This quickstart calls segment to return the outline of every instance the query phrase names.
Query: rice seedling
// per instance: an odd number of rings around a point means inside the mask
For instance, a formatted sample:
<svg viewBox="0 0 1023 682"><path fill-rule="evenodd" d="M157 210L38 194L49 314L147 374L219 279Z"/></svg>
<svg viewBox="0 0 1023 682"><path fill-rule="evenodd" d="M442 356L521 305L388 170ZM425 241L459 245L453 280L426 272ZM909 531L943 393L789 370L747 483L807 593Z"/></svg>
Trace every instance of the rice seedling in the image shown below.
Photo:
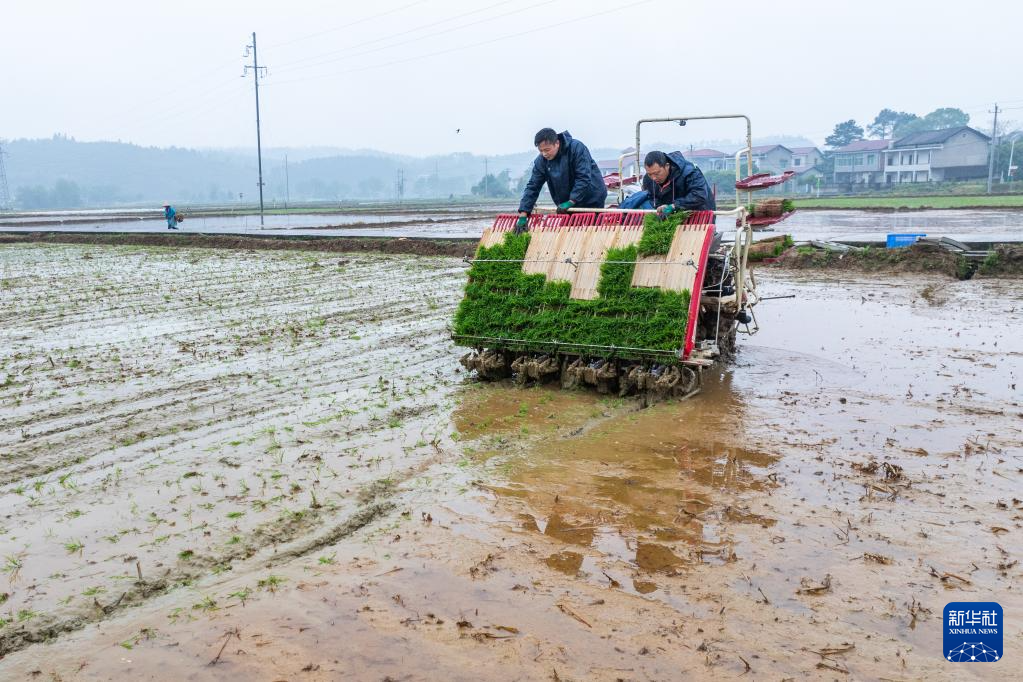
<svg viewBox="0 0 1023 682"><path fill-rule="evenodd" d="M252 592L251 588L246 587L241 590L236 591L229 594L228 598L236 599L241 602L242 605L244 605L247 599L251 596Z"/></svg>
<svg viewBox="0 0 1023 682"><path fill-rule="evenodd" d="M261 589L264 589L272 593L276 592L285 581L284 577L277 576L271 573L267 578L258 580L257 586Z"/></svg>
<svg viewBox="0 0 1023 682"><path fill-rule="evenodd" d="M636 246L609 250L605 262L601 266L596 300L570 299L571 284L566 281L548 281L543 274L525 275L521 267L530 238L530 234L516 235L509 233L503 242L490 248L481 248L469 272L469 281L454 320L456 338L465 337L464 344L473 345L472 337L515 339L521 346L553 340L598 346L627 346L672 351L680 347L688 316L689 293L630 286L639 250ZM647 248L660 248L657 242Z"/></svg>
<svg viewBox="0 0 1023 682"><path fill-rule="evenodd" d="M20 574L20 572L23 567L23 555L7 555L2 570L8 574L9 583L15 583Z"/></svg>
<svg viewBox="0 0 1023 682"><path fill-rule="evenodd" d="M199 602L192 605L192 609L201 611L207 613L218 610L217 602L211 597L207 595Z"/></svg>

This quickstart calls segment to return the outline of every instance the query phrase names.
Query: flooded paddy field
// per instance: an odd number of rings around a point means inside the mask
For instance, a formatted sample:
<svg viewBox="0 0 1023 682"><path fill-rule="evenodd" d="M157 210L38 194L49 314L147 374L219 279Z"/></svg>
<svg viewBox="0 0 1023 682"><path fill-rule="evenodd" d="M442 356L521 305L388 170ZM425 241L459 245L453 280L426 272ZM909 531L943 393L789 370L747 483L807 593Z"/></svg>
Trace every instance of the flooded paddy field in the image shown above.
<svg viewBox="0 0 1023 682"><path fill-rule="evenodd" d="M425 210L421 208L327 213L269 214L261 229L258 214L228 214L187 216L178 233L200 233L212 235L233 235L337 237L349 236L374 237L478 238L497 212L515 213L515 207L469 206L457 208ZM972 244L1023 240L1023 211L1004 209L882 211L801 209L771 230L756 233L756 239L789 233L797 240L884 240L888 233L922 233L934 236L949 236ZM46 214L13 214L0 217L0 232L65 232L78 234L115 233L170 233L163 218L150 214L109 216L106 212ZM718 217L718 228L728 240L735 231L734 218Z"/></svg>
<svg viewBox="0 0 1023 682"><path fill-rule="evenodd" d="M1022 612L1023 434L1023 294L1014 280L758 270L762 296L796 296L758 306L759 335L741 339L737 362L708 374L704 392L690 401L651 406L592 393L472 382L461 373L446 329L464 284L465 268L458 258L22 243L0 245L0 675L9 679L402 680L945 679L1011 679L1018 666L949 666L941 652L941 608L949 601L998 601L1008 614ZM1023 654L1022 623L1006 621L1006 657Z"/></svg>
<svg viewBox="0 0 1023 682"><path fill-rule="evenodd" d="M324 236L479 236L484 228L492 223L495 210L492 206L485 207L435 208L403 208L394 205L391 209L364 209L347 211L277 213L268 212L261 223L259 214L251 212L190 212L186 209L180 211L185 220L178 225L178 232L212 234L248 234L288 236L301 235ZM0 216L0 231L94 233L115 232L132 234L169 232L161 210L114 214L100 211L64 212L45 214L12 214Z"/></svg>

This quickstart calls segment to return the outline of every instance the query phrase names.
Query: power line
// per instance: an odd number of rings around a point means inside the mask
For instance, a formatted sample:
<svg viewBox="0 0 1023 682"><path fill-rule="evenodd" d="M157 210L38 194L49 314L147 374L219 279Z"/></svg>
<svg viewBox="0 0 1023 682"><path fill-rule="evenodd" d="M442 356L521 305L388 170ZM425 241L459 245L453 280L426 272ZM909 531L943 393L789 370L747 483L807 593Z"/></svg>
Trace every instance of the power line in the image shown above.
<svg viewBox="0 0 1023 682"><path fill-rule="evenodd" d="M274 85L280 85L332 77L357 72L387 67L437 56L491 44L539 32L548 30L614 13L620 12L634 7L652 2L654 0L638 0L638 1L599 12L518 32L482 41L383 63L344 70L328 74L293 79L279 82Z"/></svg>
<svg viewBox="0 0 1023 682"><path fill-rule="evenodd" d="M130 126L139 122L146 128L183 116L193 116L207 113L219 107L225 93L229 98L240 94L240 88L227 87L238 83L233 77L225 81L221 80L211 87L197 92L191 92L185 97L176 100L172 107L164 109L153 116L143 116L121 119L120 126ZM421 4L426 0L419 0L345 25L275 45L288 44L366 22L381 17ZM145 102L121 113L122 116L138 111L147 105L162 100L175 99L170 96L192 86L184 85L168 91L157 98ZM237 63L232 60L205 71L198 78L202 79L220 72ZM266 77L266 69L262 67L262 77ZM248 70L243 68L243 78Z"/></svg>
<svg viewBox="0 0 1023 682"><path fill-rule="evenodd" d="M116 120L122 127L125 123L131 124L145 117L135 117L134 114L151 105L159 102L178 101L174 95L187 90L192 90L195 86L197 81L205 80L211 76L227 69L228 65L236 68L236 58L232 58L230 62L226 62L214 68L205 70L195 77L188 78L186 84L164 91L158 96L135 104L126 110L119 112ZM215 86L200 93L189 92L183 101L192 101L235 81L233 77L229 80L219 82ZM172 105L173 109L181 104Z"/></svg>
<svg viewBox="0 0 1023 682"><path fill-rule="evenodd" d="M503 5L507 4L513 0L504 0L495 4L401 32L350 46L340 49L290 62L278 67L278 70L295 70L305 68L311 68L322 65L420 41L465 28L492 21L531 9L541 5L550 4L558 0L549 0L501 14L415 38L356 53L303 66L293 66L298 64L330 55L342 53L360 47L377 43L452 21Z"/></svg>
<svg viewBox="0 0 1023 682"><path fill-rule="evenodd" d="M365 23L372 20L393 14L418 5L424 4L427 0L417 0L408 4L335 27L289 40L271 44L268 47L279 47L314 38Z"/></svg>
<svg viewBox="0 0 1023 682"><path fill-rule="evenodd" d="M140 118L135 120L146 130L158 125L163 125L168 122L183 116L194 116L207 113L223 106L225 100L237 97L247 89L246 85L239 82L236 77L229 81L230 87L226 88L220 87L220 92L208 97L204 95L191 98L188 103L171 110L144 120Z"/></svg>

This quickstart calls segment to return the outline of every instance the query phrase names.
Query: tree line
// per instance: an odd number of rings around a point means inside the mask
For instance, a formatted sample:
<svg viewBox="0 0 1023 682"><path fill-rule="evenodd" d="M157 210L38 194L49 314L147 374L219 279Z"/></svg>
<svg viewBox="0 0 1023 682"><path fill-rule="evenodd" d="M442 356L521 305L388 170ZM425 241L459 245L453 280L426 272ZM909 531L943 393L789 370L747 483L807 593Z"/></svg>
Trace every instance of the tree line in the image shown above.
<svg viewBox="0 0 1023 682"><path fill-rule="evenodd" d="M922 116L912 113L883 108L865 128L857 124L853 118L836 124L831 135L825 138L825 145L834 148L844 146L858 140L866 139L865 134L875 139L895 139L917 132L928 130L938 130L968 125L970 116L960 109L951 107L942 107Z"/></svg>

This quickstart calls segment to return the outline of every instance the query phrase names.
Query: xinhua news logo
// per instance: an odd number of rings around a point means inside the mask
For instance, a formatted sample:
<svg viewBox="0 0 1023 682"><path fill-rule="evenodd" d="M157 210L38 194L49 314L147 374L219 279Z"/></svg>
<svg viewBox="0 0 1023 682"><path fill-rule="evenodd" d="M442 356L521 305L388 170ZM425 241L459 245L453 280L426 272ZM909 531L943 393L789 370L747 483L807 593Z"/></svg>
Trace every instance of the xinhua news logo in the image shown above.
<svg viewBox="0 0 1023 682"><path fill-rule="evenodd" d="M1003 655L1003 636L1004 628L1002 607L997 602L951 602L944 607L943 618L943 655L948 662L987 663L1000 661Z"/></svg>

